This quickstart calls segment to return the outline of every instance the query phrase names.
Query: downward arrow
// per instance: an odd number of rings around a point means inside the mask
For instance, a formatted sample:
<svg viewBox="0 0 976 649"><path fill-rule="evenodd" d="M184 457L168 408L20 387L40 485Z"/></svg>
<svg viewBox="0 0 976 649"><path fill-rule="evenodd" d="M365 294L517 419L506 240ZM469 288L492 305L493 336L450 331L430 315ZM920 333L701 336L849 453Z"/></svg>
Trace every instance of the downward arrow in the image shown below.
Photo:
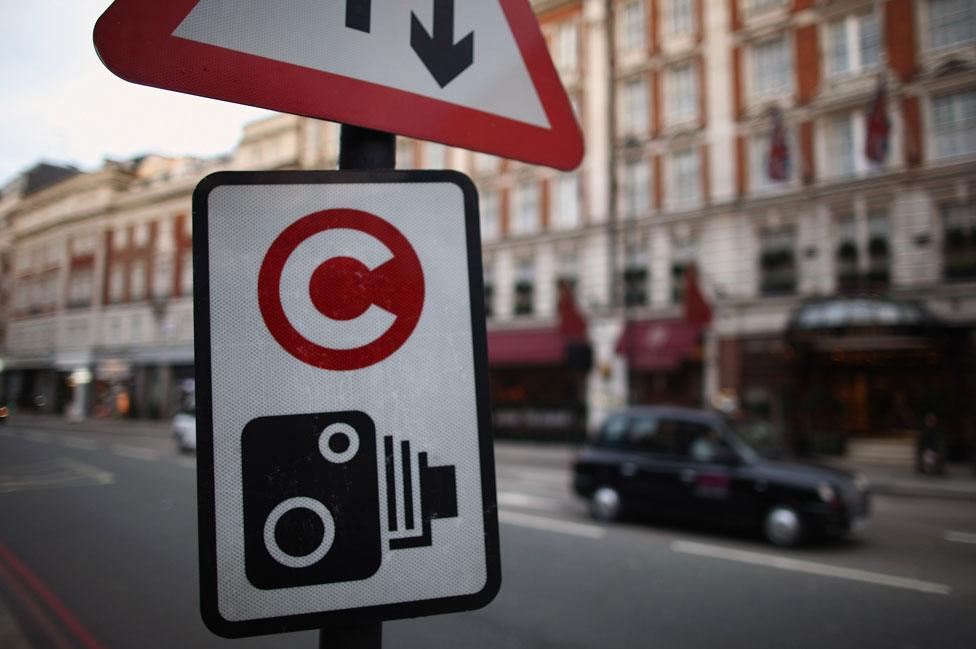
<svg viewBox="0 0 976 649"><path fill-rule="evenodd" d="M433 35L429 34L415 13L411 12L411 46L437 83L443 88L473 63L473 47L474 31L468 34L455 45L454 40L454 0L434 0Z"/></svg>

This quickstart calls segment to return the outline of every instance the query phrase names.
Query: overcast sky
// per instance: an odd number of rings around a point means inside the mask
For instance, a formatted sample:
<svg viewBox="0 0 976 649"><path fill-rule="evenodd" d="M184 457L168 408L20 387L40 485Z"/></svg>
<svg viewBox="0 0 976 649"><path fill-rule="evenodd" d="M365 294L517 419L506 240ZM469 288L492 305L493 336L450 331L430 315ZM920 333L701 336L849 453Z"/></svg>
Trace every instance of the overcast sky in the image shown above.
<svg viewBox="0 0 976 649"><path fill-rule="evenodd" d="M100 166L104 158L125 159L144 153L183 154L207 157L230 151L239 138L243 124L270 113L257 109L131 84L112 75L99 61L92 42L92 30L97 17L112 3L108 0L0 0L3 10L0 25L0 179L0 185L38 161L73 164L89 171Z"/></svg>

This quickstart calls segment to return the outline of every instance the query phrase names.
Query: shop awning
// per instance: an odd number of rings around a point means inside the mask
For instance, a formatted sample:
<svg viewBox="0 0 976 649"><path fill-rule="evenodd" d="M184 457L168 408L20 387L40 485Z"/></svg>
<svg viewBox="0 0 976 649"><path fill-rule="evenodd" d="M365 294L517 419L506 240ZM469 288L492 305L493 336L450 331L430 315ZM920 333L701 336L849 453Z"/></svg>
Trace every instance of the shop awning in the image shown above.
<svg viewBox="0 0 976 649"><path fill-rule="evenodd" d="M557 327L545 328L488 331L488 357L490 366L530 366L563 364L565 357L564 341Z"/></svg>
<svg viewBox="0 0 976 649"><path fill-rule="evenodd" d="M616 352L628 359L631 368L640 371L671 371L678 367L695 347L700 331L700 327L681 319L655 320L634 321L627 324L617 343Z"/></svg>

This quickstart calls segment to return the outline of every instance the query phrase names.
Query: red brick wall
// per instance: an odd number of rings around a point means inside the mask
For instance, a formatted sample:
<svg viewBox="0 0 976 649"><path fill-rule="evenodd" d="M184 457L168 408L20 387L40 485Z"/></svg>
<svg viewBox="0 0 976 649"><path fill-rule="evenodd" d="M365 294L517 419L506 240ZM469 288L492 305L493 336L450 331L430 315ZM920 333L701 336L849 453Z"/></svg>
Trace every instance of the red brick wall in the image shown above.
<svg viewBox="0 0 976 649"><path fill-rule="evenodd" d="M737 135L735 143L735 168L736 188L737 196L742 197L746 195L748 187L748 162L746 140L745 135Z"/></svg>
<svg viewBox="0 0 976 649"><path fill-rule="evenodd" d="M731 68L733 89L733 106L735 119L741 119L744 108L743 102L742 71L742 51L741 47L734 47L732 51Z"/></svg>
<svg viewBox="0 0 976 649"><path fill-rule="evenodd" d="M905 81L910 79L914 76L916 69L915 18L911 0L888 0L886 4L886 14L884 22L888 58L889 64L900 80Z"/></svg>
<svg viewBox="0 0 976 649"><path fill-rule="evenodd" d="M924 146L919 103L918 97L910 96L902 98L902 109L904 121L904 143L905 161L908 166L913 167L920 165L923 159Z"/></svg>
<svg viewBox="0 0 976 649"><path fill-rule="evenodd" d="M807 25L797 28L794 41L795 45L795 60L797 84L797 102L804 105L815 97L820 81L820 54L816 25Z"/></svg>
<svg viewBox="0 0 976 649"><path fill-rule="evenodd" d="M814 126L812 121L804 121L800 126L801 172L804 184L813 184L816 175L814 140Z"/></svg>

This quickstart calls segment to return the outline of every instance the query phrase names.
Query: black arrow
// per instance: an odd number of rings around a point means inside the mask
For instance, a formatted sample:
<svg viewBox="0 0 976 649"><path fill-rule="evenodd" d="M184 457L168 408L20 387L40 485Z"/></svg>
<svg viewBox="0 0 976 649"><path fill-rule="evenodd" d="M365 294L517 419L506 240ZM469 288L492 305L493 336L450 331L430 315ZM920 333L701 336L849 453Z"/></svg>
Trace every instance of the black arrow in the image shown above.
<svg viewBox="0 0 976 649"><path fill-rule="evenodd" d="M371 4L371 0L346 0L346 10L345 21L346 27L367 33L370 33Z"/></svg>
<svg viewBox="0 0 976 649"><path fill-rule="evenodd" d="M431 36L416 15L411 11L411 46L442 89L473 63L473 49L474 31L468 34L455 45L454 40L454 0L434 0L433 35Z"/></svg>

